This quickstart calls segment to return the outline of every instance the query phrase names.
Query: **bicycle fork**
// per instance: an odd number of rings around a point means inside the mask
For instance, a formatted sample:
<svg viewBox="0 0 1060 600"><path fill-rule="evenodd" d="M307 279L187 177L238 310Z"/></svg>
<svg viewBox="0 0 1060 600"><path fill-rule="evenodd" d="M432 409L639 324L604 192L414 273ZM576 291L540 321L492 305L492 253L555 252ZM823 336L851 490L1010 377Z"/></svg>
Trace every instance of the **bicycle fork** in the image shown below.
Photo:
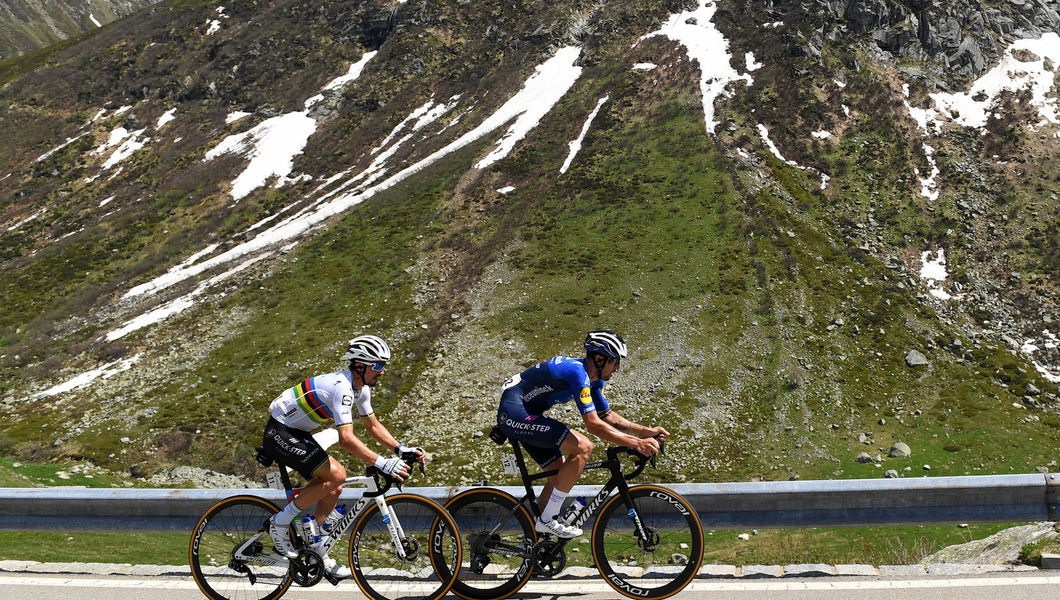
<svg viewBox="0 0 1060 600"><path fill-rule="evenodd" d="M375 497L376 504L391 537L392 543L398 556L403 560L410 560L408 550L404 542L405 536L403 529L392 508L386 504L382 496Z"/></svg>

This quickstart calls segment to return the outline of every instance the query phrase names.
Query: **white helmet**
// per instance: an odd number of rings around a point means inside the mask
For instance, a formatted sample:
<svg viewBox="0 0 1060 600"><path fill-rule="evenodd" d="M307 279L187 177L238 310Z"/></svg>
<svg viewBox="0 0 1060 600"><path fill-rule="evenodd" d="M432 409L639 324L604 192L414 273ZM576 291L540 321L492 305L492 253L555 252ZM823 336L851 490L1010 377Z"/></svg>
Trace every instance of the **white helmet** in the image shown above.
<svg viewBox="0 0 1060 600"><path fill-rule="evenodd" d="M363 335L350 340L344 357L345 359L368 364L380 362L385 363L389 362L391 358L391 350L384 340L374 335Z"/></svg>
<svg viewBox="0 0 1060 600"><path fill-rule="evenodd" d="M584 346L587 352L599 354L609 359L616 360L621 360L627 356L627 348L622 337L610 330L595 330L589 332L584 341Z"/></svg>

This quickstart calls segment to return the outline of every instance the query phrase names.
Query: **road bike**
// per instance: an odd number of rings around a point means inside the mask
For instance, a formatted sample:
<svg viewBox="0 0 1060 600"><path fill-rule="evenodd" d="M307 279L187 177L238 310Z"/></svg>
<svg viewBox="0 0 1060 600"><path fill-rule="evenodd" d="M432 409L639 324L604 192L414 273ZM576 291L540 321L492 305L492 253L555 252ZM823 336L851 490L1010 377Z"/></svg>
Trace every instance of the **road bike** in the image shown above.
<svg viewBox="0 0 1060 600"><path fill-rule="evenodd" d="M440 504L416 494L401 493L384 498L386 492L402 483L373 466L368 468L365 476L346 478L344 485L365 486L364 495L337 521L327 534L317 541L299 519L292 522L291 537L299 556L292 559L274 551L268 532L269 519L280 509L268 499L253 495L237 495L222 500L207 510L195 525L188 549L192 575L200 590L211 600L273 600L281 597L293 585L311 587L325 578L335 586L340 581L325 570L322 559L349 529L348 557L353 579L364 594L373 600L438 599L445 595L453 584L455 568L462 560L462 545L453 520ZM301 490L293 488L286 468L279 466L279 475L270 472L269 479L281 483L289 502ZM257 461L269 468L275 462L258 447ZM410 453L401 457L411 468L416 459Z"/></svg>
<svg viewBox="0 0 1060 600"><path fill-rule="evenodd" d="M587 463L585 470L606 469L611 477L595 497L573 502L564 515L568 523L580 528L596 515L590 538L593 562L607 583L619 593L634 598L662 599L681 591L698 572L703 555L703 531L696 512L686 500L672 490L656 485L627 485L649 465L655 466L655 460L623 446L606 449L607 460ZM519 473L526 493L519 499L497 488L475 487L454 496L445 504L464 540L464 557L451 591L468 600L497 600L509 597L523 587L532 576L555 577L566 567L566 547L572 540L543 535L540 539L534 525L540 513L532 482L555 475L555 470L532 474L528 473L519 442L508 438L515 454L504 458L507 472ZM627 455L634 457L633 471L624 473L621 458ZM495 427L489 438L502 445L507 436Z"/></svg>

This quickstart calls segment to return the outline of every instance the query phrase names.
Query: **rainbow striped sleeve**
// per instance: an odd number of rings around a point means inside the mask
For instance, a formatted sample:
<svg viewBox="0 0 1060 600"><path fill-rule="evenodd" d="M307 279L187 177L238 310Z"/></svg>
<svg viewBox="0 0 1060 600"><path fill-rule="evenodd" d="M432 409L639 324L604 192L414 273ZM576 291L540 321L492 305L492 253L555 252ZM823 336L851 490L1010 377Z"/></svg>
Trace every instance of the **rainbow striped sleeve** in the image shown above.
<svg viewBox="0 0 1060 600"><path fill-rule="evenodd" d="M316 390L314 386L314 380L310 378L295 386L292 390L299 406L308 417L318 424L323 424L333 417L333 413L330 406L323 402Z"/></svg>

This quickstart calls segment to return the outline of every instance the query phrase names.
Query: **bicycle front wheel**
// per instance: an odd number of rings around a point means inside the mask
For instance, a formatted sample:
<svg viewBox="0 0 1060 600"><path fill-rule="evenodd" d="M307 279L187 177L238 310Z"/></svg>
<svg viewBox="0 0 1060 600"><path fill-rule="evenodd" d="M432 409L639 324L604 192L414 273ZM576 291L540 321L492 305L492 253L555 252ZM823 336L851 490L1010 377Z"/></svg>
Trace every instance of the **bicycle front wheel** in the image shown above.
<svg viewBox="0 0 1060 600"><path fill-rule="evenodd" d="M441 506L427 498L410 494L401 494L385 498L389 515L382 513L377 504L372 504L359 516L354 524L349 543L349 561L355 582L366 596L374 600L390 600L413 599L436 600L448 593L455 577L455 570L461 559L461 544L454 521ZM399 536L400 552L395 544L392 531Z"/></svg>
<svg viewBox="0 0 1060 600"><path fill-rule="evenodd" d="M529 550L537 539L532 517L525 508L512 496L500 490L488 488L473 488L455 496L446 505L464 541L464 559L452 590L456 595L469 600L498 600L509 597L524 586L531 577L533 562L527 558L530 554Z"/></svg>
<svg viewBox="0 0 1060 600"><path fill-rule="evenodd" d="M605 581L618 592L632 598L662 599L681 591L698 572L703 552L703 531L696 513L684 498L665 488L652 485L642 485L629 488L632 507L619 495L612 496L602 509L593 529L591 542L594 560ZM642 522L644 535L636 527L636 517Z"/></svg>
<svg viewBox="0 0 1060 600"><path fill-rule="evenodd" d="M199 520L193 532L189 547L189 560L193 578L203 594L212 600L275 600L284 594L292 583L287 566L269 566L270 560L265 558L260 562L235 558L235 551L245 545L242 554L251 557L264 554L273 545L264 528L265 521L278 511L277 507L267 500L256 496L234 496L221 501L209 509ZM246 545L254 537L259 538Z"/></svg>

